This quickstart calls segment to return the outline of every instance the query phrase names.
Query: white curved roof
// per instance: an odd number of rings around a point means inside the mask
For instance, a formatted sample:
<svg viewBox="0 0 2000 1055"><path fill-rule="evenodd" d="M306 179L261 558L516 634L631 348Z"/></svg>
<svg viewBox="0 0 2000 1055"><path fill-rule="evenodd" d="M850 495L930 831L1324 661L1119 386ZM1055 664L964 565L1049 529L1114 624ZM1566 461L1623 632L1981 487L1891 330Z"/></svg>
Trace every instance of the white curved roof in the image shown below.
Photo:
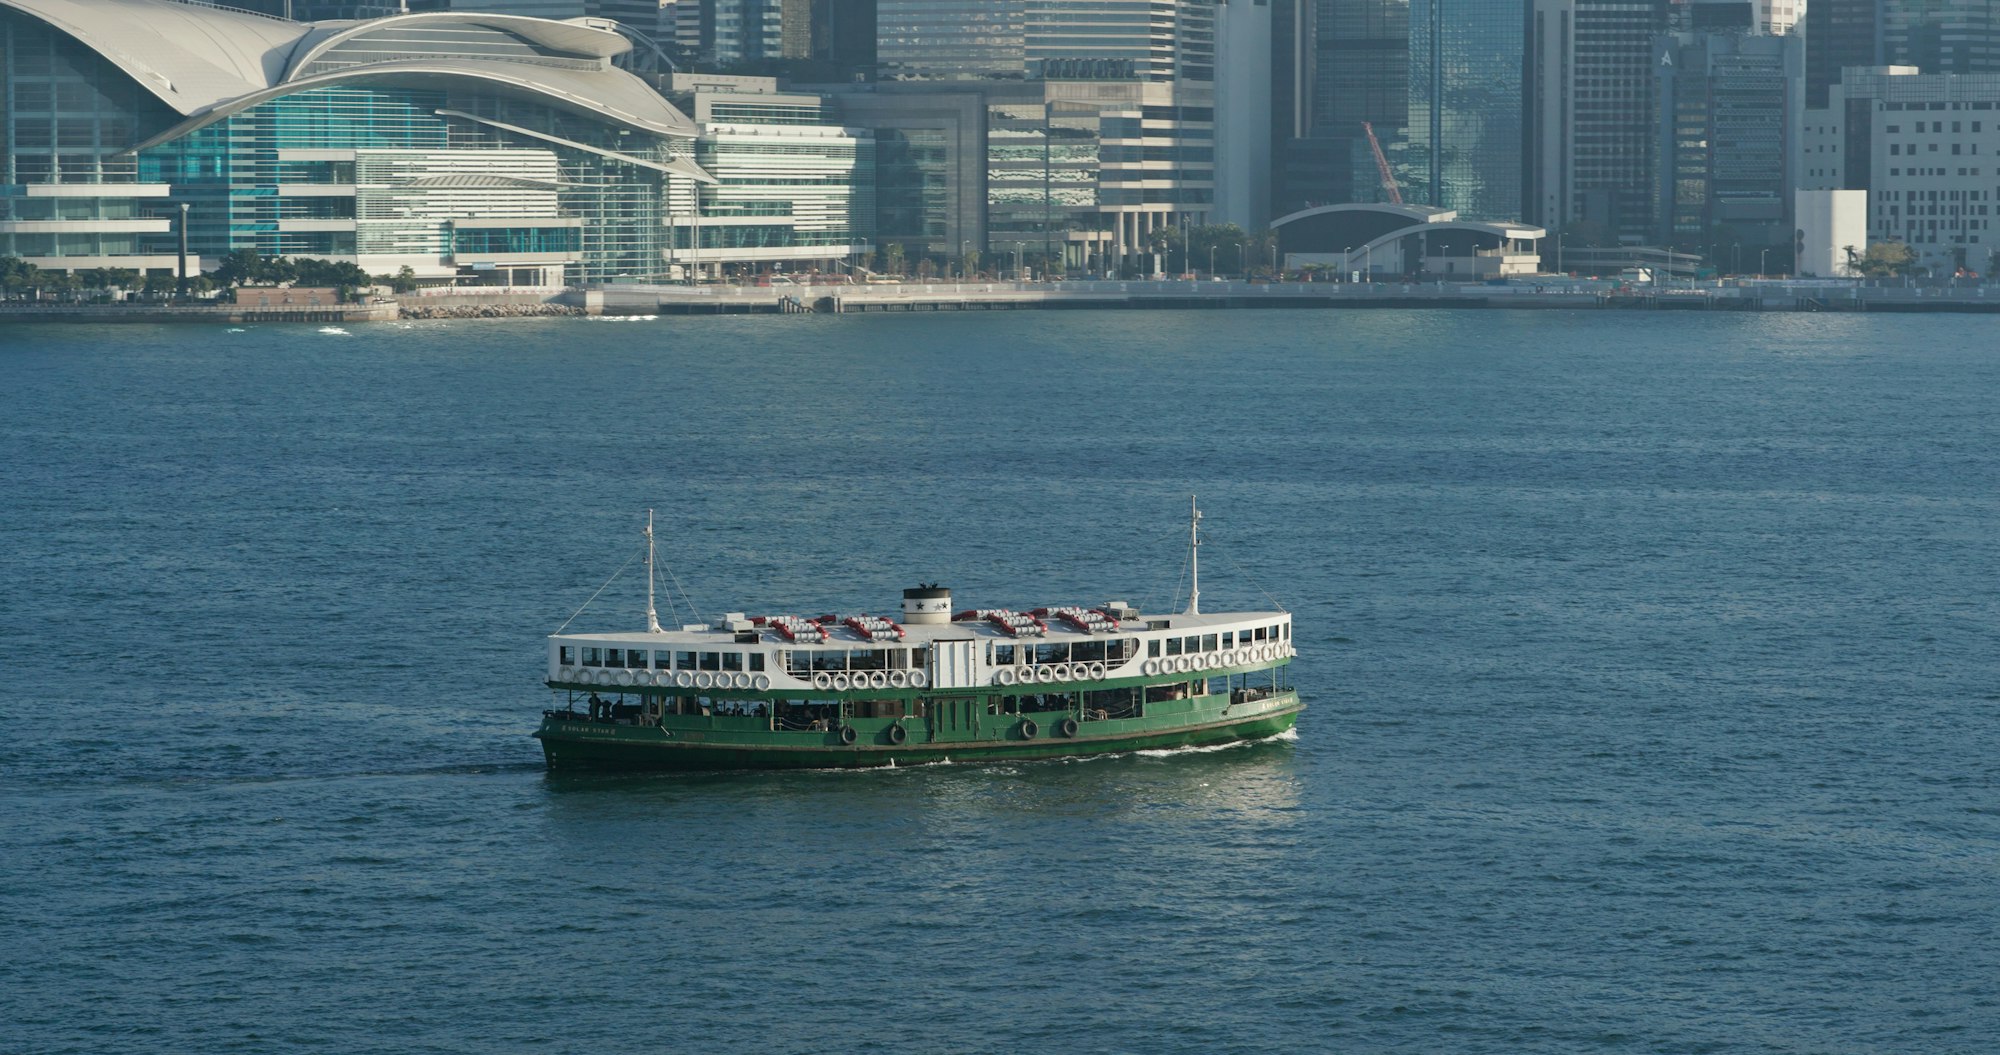
<svg viewBox="0 0 2000 1055"><path fill-rule="evenodd" d="M1345 212L1365 212L1400 217L1414 223L1433 223L1454 220L1457 214L1453 210L1419 204L1367 203L1343 203L1312 207L1294 212L1270 221L1272 229L1297 220L1314 216Z"/></svg>
<svg viewBox="0 0 2000 1055"><path fill-rule="evenodd" d="M218 101L261 89L280 81L294 46L311 30L304 24L244 13L155 0L0 0L0 6L14 9L49 24L89 46L181 114L191 114Z"/></svg>
<svg viewBox="0 0 2000 1055"><path fill-rule="evenodd" d="M620 35L577 20L568 22L465 12L406 15L360 22L307 24L169 0L0 0L0 7L12 8L45 22L91 47L189 120L142 146L162 142L275 97L331 83L356 80L464 78L505 86L574 112L661 135L692 137L695 124L641 80L602 61L630 50L630 43ZM444 21L476 24L506 31L547 49L598 63L549 64L504 58L413 54L399 60L350 66L314 76L300 76L310 59L346 40L400 27Z"/></svg>

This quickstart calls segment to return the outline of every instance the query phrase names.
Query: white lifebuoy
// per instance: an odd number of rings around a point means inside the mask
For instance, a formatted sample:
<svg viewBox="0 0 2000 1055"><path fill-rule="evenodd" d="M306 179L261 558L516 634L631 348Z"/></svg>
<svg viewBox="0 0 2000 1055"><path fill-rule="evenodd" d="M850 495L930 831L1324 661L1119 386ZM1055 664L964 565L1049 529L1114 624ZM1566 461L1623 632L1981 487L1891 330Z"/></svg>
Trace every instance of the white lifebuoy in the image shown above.
<svg viewBox="0 0 2000 1055"><path fill-rule="evenodd" d="M691 673L684 670L673 672L672 678L672 682L675 686L683 688L691 687L693 683L693 678Z"/></svg>
<svg viewBox="0 0 2000 1055"><path fill-rule="evenodd" d="M1035 667L1035 677L1038 682L1045 683L1050 683L1056 680L1056 672L1053 665L1043 664Z"/></svg>
<svg viewBox="0 0 2000 1055"><path fill-rule="evenodd" d="M733 675L732 680L733 686L737 689L747 689L751 687L752 679L749 674L740 672Z"/></svg>
<svg viewBox="0 0 2000 1055"><path fill-rule="evenodd" d="M848 691L852 685L852 681L847 673L837 673L832 676L832 687L834 691Z"/></svg>
<svg viewBox="0 0 2000 1055"><path fill-rule="evenodd" d="M889 683L887 673L879 670L867 674L868 687L875 689L887 688Z"/></svg>
<svg viewBox="0 0 2000 1055"><path fill-rule="evenodd" d="M907 687L909 678L907 671L901 670L897 670L889 673L888 677L890 686L896 688L902 688Z"/></svg>
<svg viewBox="0 0 2000 1055"><path fill-rule="evenodd" d="M752 677L752 687L759 691L768 690L771 683L770 679L767 675L759 674Z"/></svg>
<svg viewBox="0 0 2000 1055"><path fill-rule="evenodd" d="M910 687L920 689L926 687L928 681L926 672L920 671L911 671L909 681Z"/></svg>
<svg viewBox="0 0 2000 1055"><path fill-rule="evenodd" d="M713 687L714 683L714 676L710 672L702 671L694 674L693 679L694 687L701 689L708 689Z"/></svg>
<svg viewBox="0 0 2000 1055"><path fill-rule="evenodd" d="M646 685L659 686L664 676L654 672L646 672L640 676Z"/></svg>
<svg viewBox="0 0 2000 1055"><path fill-rule="evenodd" d="M826 690L832 688L832 675L825 671L818 671L813 674L812 683L815 688Z"/></svg>
<svg viewBox="0 0 2000 1055"><path fill-rule="evenodd" d="M1220 656L1220 662L1222 666L1231 667L1238 665L1238 657L1237 653L1233 648L1222 652Z"/></svg>
<svg viewBox="0 0 2000 1055"><path fill-rule="evenodd" d="M1146 659L1142 665L1141 669L1143 674L1149 676L1158 674L1160 670L1160 661L1157 659Z"/></svg>
<svg viewBox="0 0 2000 1055"><path fill-rule="evenodd" d="M1092 679L1099 680L1106 678L1108 672L1108 668L1106 663L1102 661L1093 661L1088 668L1088 677Z"/></svg>
<svg viewBox="0 0 2000 1055"><path fill-rule="evenodd" d="M1274 661L1279 658L1281 650L1279 646L1275 645L1267 645L1265 648L1265 659L1268 661Z"/></svg>
<svg viewBox="0 0 2000 1055"><path fill-rule="evenodd" d="M1184 654L1179 659L1176 665L1178 672L1185 673L1193 671L1196 665L1194 657Z"/></svg>
<svg viewBox="0 0 2000 1055"><path fill-rule="evenodd" d="M1071 669L1069 663L1056 663L1050 665L1052 681L1063 682L1071 680Z"/></svg>
<svg viewBox="0 0 2000 1055"><path fill-rule="evenodd" d="M608 686L614 684L614 674L610 671L604 670L600 670L593 676L591 680L594 684L602 686Z"/></svg>
<svg viewBox="0 0 2000 1055"><path fill-rule="evenodd" d="M1002 666L996 670L995 679L998 684L1008 686L1015 684L1016 676L1014 668L1010 666Z"/></svg>

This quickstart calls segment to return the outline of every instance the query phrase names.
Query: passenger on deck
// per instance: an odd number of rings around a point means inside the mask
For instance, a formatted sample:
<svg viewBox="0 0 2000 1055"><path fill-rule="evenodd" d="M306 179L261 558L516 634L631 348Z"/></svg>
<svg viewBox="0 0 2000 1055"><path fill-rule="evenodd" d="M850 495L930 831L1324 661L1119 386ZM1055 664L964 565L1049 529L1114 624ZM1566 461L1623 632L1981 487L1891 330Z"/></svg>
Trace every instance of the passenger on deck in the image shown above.
<svg viewBox="0 0 2000 1055"><path fill-rule="evenodd" d="M604 714L607 705L594 691L590 696L588 701L589 711L589 716L592 721L598 720Z"/></svg>

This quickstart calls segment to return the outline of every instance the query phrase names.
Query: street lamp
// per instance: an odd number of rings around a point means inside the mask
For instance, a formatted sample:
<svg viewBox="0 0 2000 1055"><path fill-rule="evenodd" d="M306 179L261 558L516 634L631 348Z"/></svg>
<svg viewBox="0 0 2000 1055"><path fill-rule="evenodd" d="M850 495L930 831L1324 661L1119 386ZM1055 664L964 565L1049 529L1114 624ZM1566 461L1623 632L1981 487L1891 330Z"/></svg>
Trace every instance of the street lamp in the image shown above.
<svg viewBox="0 0 2000 1055"><path fill-rule="evenodd" d="M1209 264L1210 262L1209 275L1212 280L1216 276L1215 261L1216 244L1212 243L1209 252Z"/></svg>
<svg viewBox="0 0 2000 1055"><path fill-rule="evenodd" d="M1733 244L1733 261L1732 274L1740 276L1741 252L1741 243L1737 242Z"/></svg>
<svg viewBox="0 0 2000 1055"><path fill-rule="evenodd" d="M1363 280L1372 285L1372 242L1364 245L1364 257Z"/></svg>
<svg viewBox="0 0 2000 1055"><path fill-rule="evenodd" d="M1765 278L1766 268L1766 263L1768 252L1768 248L1760 250L1759 269L1759 279Z"/></svg>
<svg viewBox="0 0 2000 1055"><path fill-rule="evenodd" d="M1247 280L1247 265L1243 256L1243 248L1242 243L1232 243L1238 257L1239 270L1243 271L1245 280Z"/></svg>
<svg viewBox="0 0 2000 1055"><path fill-rule="evenodd" d="M1351 282L1353 273L1351 257L1352 249L1351 245L1343 247L1342 272L1342 281L1347 282Z"/></svg>

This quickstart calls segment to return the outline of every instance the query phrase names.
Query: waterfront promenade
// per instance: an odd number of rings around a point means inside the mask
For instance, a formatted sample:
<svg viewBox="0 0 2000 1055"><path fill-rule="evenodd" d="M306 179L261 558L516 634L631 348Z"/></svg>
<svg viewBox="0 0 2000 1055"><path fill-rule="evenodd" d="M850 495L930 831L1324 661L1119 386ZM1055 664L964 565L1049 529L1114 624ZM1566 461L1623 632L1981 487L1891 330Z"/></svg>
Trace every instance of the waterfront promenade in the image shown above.
<svg viewBox="0 0 2000 1055"><path fill-rule="evenodd" d="M1439 309L1956 313L2000 313L2000 292L1988 286L1863 286L1850 283L1735 280L1696 286L1619 288L1603 281L1559 280L1498 285L1466 283L1337 283L1156 280L1097 280L1043 283L989 281L844 284L779 281L769 284L642 285L622 284L582 289L434 289L361 303L309 308L255 308L236 305L96 304L43 301L0 301L0 322L365 322L404 319L498 319L560 314L624 316L731 314L826 314L941 311L1321 308L1326 309L1435 308Z"/></svg>

